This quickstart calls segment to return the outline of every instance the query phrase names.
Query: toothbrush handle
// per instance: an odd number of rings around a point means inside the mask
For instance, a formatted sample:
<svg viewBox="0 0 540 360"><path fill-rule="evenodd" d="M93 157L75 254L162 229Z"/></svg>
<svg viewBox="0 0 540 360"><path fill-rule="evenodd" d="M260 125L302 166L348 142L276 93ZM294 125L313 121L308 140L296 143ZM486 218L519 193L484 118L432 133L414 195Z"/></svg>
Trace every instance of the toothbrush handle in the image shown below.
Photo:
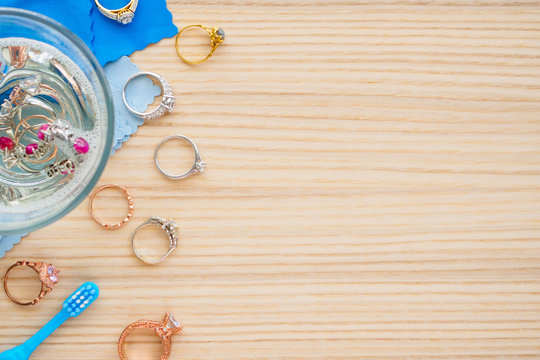
<svg viewBox="0 0 540 360"><path fill-rule="evenodd" d="M42 328L33 336L26 341L23 345L30 355L39 345L59 327L69 318L69 314L66 311L62 310L54 317Z"/></svg>

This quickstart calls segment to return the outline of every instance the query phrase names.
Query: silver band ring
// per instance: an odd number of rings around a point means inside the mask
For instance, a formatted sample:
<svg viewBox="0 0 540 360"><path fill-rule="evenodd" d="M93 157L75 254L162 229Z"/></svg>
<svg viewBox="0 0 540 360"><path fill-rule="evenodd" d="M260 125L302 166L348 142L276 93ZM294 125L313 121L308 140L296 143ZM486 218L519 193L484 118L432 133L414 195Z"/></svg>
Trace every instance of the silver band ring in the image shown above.
<svg viewBox="0 0 540 360"><path fill-rule="evenodd" d="M174 107L175 101L175 97L172 91L170 84L161 76L155 73L151 72L137 72L130 77L126 82L123 88L123 101L128 110L132 113L146 120L154 119L162 116L172 111ZM134 79L141 76L146 76L157 80L162 91L162 98L161 102L158 107L154 109L147 112L139 112L132 108L128 103L126 97L126 89L129 83Z"/></svg>
<svg viewBox="0 0 540 360"><path fill-rule="evenodd" d="M100 4L99 0L95 0L98 9L103 15L124 25L131 23L134 17L134 14L138 4L138 0L130 0L128 4L121 8L113 10L106 8Z"/></svg>
<svg viewBox="0 0 540 360"><path fill-rule="evenodd" d="M152 216L143 223L136 228L132 236L131 243L131 247L133 252L138 259L147 264L155 264L159 263L168 257L177 246L178 240L178 227L174 220L170 219L166 220L160 217ZM162 228L166 233L169 239L169 248L165 255L158 259L154 260L148 259L143 257L137 250L135 246L135 239L136 235L139 230L148 225L156 225Z"/></svg>
<svg viewBox="0 0 540 360"><path fill-rule="evenodd" d="M200 173L204 172L207 163L203 161L200 155L197 145L189 138L185 136L181 135L173 135L165 138L157 145L154 155L154 159L156 166L161 173L165 176L171 179L178 180L183 179L192 175L196 173ZM195 156L195 160L193 165L191 169L184 173L179 175L176 175L168 173L160 166L158 159L158 153L162 145L166 142L173 139L180 139L189 142L192 147L194 151Z"/></svg>

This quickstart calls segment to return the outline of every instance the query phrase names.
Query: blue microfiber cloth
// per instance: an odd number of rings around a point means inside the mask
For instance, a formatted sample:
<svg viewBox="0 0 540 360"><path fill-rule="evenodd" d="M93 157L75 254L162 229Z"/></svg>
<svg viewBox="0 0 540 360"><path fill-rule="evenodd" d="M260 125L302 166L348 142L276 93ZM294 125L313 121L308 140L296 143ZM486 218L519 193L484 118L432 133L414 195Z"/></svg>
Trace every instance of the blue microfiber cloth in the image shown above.
<svg viewBox="0 0 540 360"><path fill-rule="evenodd" d="M47 0L4 0L0 2L0 6L18 8L33 11L42 14L55 20L61 23L77 35L92 49L92 43L94 36L92 31L93 19L89 14L94 6L90 0L73 0L69 1Z"/></svg>
<svg viewBox="0 0 540 360"><path fill-rule="evenodd" d="M0 258L2 258L6 252L12 249L12 247L20 241L21 237L26 235L25 233L24 235L20 235L6 236L0 235Z"/></svg>
<svg viewBox="0 0 540 360"><path fill-rule="evenodd" d="M172 23L172 14L168 11L165 0L140 0L133 20L130 24L124 25L106 17L98 10L94 0L3 0L0 5L5 6L25 9L37 12L57 20L76 34L85 42L94 53L102 65L118 59L122 56L131 54L135 51L143 49L152 43L156 43L165 38L175 36L179 29ZM117 9L126 5L129 0L100 0L101 5L109 9Z"/></svg>
<svg viewBox="0 0 540 360"><path fill-rule="evenodd" d="M166 4L166 0L139 0L133 21L126 25L121 24L104 16L97 8L92 0L93 5L91 15L94 20L93 31L95 35L93 46L93 50L102 65L119 58L124 55L129 55L135 51L143 49L152 43L156 43L165 38L173 37L178 33L178 29L173 22L172 15L167 8ZM109 9L117 9L125 6L129 0L101 0L100 3L105 7ZM73 1L82 1L80 0L70 0Z"/></svg>

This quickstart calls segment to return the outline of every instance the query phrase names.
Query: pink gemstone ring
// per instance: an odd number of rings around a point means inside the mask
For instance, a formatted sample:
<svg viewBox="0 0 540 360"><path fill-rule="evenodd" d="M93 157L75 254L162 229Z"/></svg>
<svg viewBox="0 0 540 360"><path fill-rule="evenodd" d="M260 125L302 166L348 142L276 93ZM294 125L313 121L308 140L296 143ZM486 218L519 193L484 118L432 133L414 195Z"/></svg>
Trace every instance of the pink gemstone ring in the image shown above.
<svg viewBox="0 0 540 360"><path fill-rule="evenodd" d="M14 303L24 306L35 305L40 301L50 292L51 292L58 281L58 275L59 271L53 265L42 262L35 262L23 260L17 262L9 267L5 274L3 283L6 294ZM29 267L36 271L42 284L40 293L32 300L27 302L18 300L12 296L9 291L7 283L8 283L9 274L14 268L24 266Z"/></svg>

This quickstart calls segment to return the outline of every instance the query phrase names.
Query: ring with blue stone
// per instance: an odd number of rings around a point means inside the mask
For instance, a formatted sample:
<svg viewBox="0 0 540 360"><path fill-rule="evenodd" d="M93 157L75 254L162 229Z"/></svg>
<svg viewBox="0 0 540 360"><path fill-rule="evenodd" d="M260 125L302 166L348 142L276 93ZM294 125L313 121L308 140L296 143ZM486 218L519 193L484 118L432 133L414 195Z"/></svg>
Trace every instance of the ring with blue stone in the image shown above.
<svg viewBox="0 0 540 360"><path fill-rule="evenodd" d="M187 26L180 30L176 37L175 44L176 51L178 55L185 63L192 64L199 64L203 63L213 56L214 52L220 44L224 42L225 38L225 34L224 30L220 27L209 27L199 24ZM201 59L197 60L191 60L186 58L181 54L180 45L180 39L183 33L187 30L194 27L200 28L206 31L210 37L210 43L211 47L210 51L207 56Z"/></svg>

